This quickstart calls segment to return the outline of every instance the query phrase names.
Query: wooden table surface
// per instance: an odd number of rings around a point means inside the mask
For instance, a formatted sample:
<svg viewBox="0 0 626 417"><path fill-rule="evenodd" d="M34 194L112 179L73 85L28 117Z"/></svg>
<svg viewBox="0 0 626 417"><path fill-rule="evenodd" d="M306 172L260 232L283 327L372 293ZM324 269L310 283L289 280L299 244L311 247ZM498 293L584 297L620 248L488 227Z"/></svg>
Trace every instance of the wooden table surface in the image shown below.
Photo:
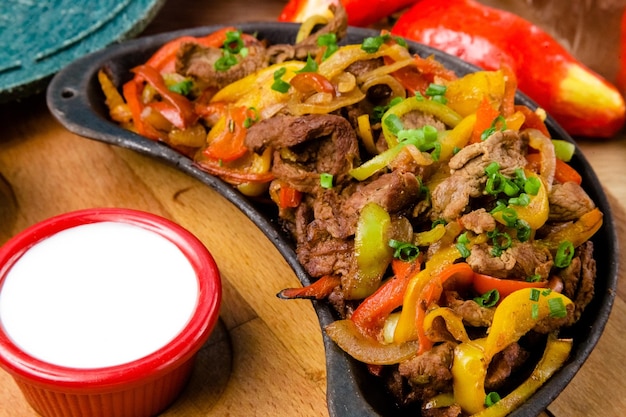
<svg viewBox="0 0 626 417"><path fill-rule="evenodd" d="M127 150L84 139L65 130L48 112L43 94L19 102L0 106L0 172L8 184L0 180L0 244L26 227L51 216L74 210L93 207L125 207L148 211L174 220L199 237L212 252L222 272L224 296L220 323L214 337L202 352L191 383L177 402L163 416L328 416L325 394L326 376L321 332L311 303L307 301L282 301L274 296L279 289L300 284L294 274L271 243L239 210L206 186L157 161ZM626 274L622 266L617 295L609 322L596 348L572 382L543 414L561 417L583 416L592 417L620 416L626 414L626 338L623 331L626 325ZM216 1L172 0L167 2L142 35L216 23L275 20L285 0L242 0ZM620 237L620 246L626 249L626 134L609 141L581 142L580 146L596 171L609 196ZM35 416L8 375L0 370L0 417Z"/></svg>

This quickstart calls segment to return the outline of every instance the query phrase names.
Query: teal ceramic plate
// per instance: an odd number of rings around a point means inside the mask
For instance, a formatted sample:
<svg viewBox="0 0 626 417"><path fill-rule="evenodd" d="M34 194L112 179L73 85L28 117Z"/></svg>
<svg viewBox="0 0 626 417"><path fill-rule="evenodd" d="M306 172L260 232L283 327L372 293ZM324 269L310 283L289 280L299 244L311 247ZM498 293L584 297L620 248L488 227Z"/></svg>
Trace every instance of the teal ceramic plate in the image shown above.
<svg viewBox="0 0 626 417"><path fill-rule="evenodd" d="M162 6L165 0L100 0L94 1L78 0L1 0L0 5L0 86L0 103L22 98L43 91L52 75L65 66L79 57L98 50L115 42L125 40L141 32Z"/></svg>

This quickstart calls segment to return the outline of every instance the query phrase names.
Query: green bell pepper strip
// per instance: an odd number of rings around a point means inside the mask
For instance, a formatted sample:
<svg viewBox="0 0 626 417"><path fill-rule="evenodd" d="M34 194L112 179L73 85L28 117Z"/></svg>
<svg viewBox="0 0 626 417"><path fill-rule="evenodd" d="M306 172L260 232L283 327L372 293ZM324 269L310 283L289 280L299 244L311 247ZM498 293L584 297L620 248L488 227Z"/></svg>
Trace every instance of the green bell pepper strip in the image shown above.
<svg viewBox="0 0 626 417"><path fill-rule="evenodd" d="M361 209L355 233L354 252L356 263L356 269L346 277L343 287L346 299L362 299L372 294L380 285L382 277L393 258L393 249L388 245L389 239L387 235L387 231L391 222L391 218L388 212L378 204L370 202Z"/></svg>
<svg viewBox="0 0 626 417"><path fill-rule="evenodd" d="M561 293L540 288L525 288L511 294L502 301L496 309L492 323L487 337L460 344L455 348L455 355L451 371L453 376L453 391L457 402L465 413L472 414L480 412L484 409L484 400L486 395L484 386L487 370L492 359L497 353L518 340L535 326L537 322L553 314L552 305L556 299L565 307L573 302ZM535 297L538 291L540 297Z"/></svg>
<svg viewBox="0 0 626 417"><path fill-rule="evenodd" d="M432 115L445 124L453 128L463 120L463 117L446 105L439 102L415 96L404 100L399 103L392 106L386 111L381 120L383 134L390 149L399 143L397 137L386 121L393 115L399 118L412 111L418 111L423 113Z"/></svg>

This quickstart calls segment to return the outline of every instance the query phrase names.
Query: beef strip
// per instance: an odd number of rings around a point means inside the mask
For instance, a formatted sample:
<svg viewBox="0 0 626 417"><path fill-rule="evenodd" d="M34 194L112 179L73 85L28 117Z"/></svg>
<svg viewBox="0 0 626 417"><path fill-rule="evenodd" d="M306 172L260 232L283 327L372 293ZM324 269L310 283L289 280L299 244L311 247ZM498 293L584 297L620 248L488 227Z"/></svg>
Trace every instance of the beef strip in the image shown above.
<svg viewBox="0 0 626 417"><path fill-rule="evenodd" d="M336 183L342 183L347 176L354 163L359 157L359 152L356 134L347 120L340 116L329 114L321 115L287 116L277 116L262 121L249 128L246 137L246 146L254 151L261 151L268 146L272 146L275 150L272 171L277 178L285 181L301 191L306 192L315 192L319 187L319 177L321 173L332 174Z"/></svg>
<svg viewBox="0 0 626 417"><path fill-rule="evenodd" d="M495 311L495 309L480 306L479 304L472 300L465 300L455 291L445 291L445 303L450 308L459 316L463 319L463 322L472 327L488 327L491 325Z"/></svg>
<svg viewBox="0 0 626 417"><path fill-rule="evenodd" d="M503 251L501 255L496 257L492 256L491 251L492 247L487 244L481 244L472 246L470 255L466 259L467 263L471 266L474 271L499 278L503 278L520 279L524 280L529 277L538 274L542 280L548 279L553 263L552 257L548 249L543 246L529 242L522 242L514 241L511 247Z"/></svg>
<svg viewBox="0 0 626 417"><path fill-rule="evenodd" d="M436 186L432 193L432 205L431 218L435 220L441 218L447 221L453 221L469 210L470 204L470 199L482 196L486 177L484 169L493 162L497 162L500 166L500 172L504 175L512 176L516 168L522 167L526 165L524 154L526 144L515 131L506 131L494 133L486 140L479 143L468 145L451 158L449 165L451 175Z"/></svg>
<svg viewBox="0 0 626 417"><path fill-rule="evenodd" d="M465 229L472 231L477 234L492 231L496 229L496 221L494 217L488 212L484 208L480 208L462 216L459 221Z"/></svg>
<svg viewBox="0 0 626 417"><path fill-rule="evenodd" d="M524 363L529 358L529 353L522 348L518 343L512 343L497 354L493 358L488 369L487 375L485 379L485 387L487 391L496 391L505 384L510 375Z"/></svg>
<svg viewBox="0 0 626 417"><path fill-rule="evenodd" d="M223 52L221 48L207 47L193 43L186 43L181 46L177 54L176 63L176 71L181 74L187 76L192 77L201 82L205 88L213 87L217 88L221 88L233 82L241 79L267 66L268 60L265 47L259 42L247 46L248 53L244 58L237 55L232 55L239 58L238 63L225 70L217 70L215 67L215 62L223 56Z"/></svg>
<svg viewBox="0 0 626 417"><path fill-rule="evenodd" d="M445 342L434 346L431 350L399 364L398 371L401 376L407 379L409 384L415 392L419 392L418 396L422 398L429 398L438 393L449 390L450 381L452 380L451 368L454 357L455 343Z"/></svg>
<svg viewBox="0 0 626 417"><path fill-rule="evenodd" d="M559 276L563 281L564 287L563 294L570 298L575 304L575 310L572 318L574 322L579 319L583 311L593 297L594 293L594 286L596 274L596 262L593 256L594 245L592 241L587 241L577 248L570 265L559 272Z"/></svg>
<svg viewBox="0 0 626 417"><path fill-rule="evenodd" d="M595 208L595 204L579 184L573 182L568 182L561 184L555 183L549 195L549 201L550 207L549 220L562 222L580 219L581 216Z"/></svg>

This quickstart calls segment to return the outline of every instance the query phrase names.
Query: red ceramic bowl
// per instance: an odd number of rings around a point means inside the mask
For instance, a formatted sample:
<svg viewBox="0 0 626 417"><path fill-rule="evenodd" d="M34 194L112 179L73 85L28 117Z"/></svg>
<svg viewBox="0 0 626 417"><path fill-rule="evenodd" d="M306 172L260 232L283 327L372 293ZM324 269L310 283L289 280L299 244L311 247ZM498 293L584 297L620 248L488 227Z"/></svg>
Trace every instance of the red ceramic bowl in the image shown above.
<svg viewBox="0 0 626 417"><path fill-rule="evenodd" d="M0 248L0 366L11 375L32 407L44 417L90 416L95 417L137 417L157 415L175 400L190 376L196 354L208 338L218 319L221 300L221 280L215 261L201 242L185 229L168 220L148 213L124 209L89 209L57 216L26 229ZM78 281L65 280L67 266L86 264L87 268L79 274ZM44 249L53 251L48 266L46 257L36 257ZM84 249L95 241L101 243L97 250ZM148 247L149 253L143 253L136 246ZM59 274L50 273L55 268L63 269Z"/></svg>

